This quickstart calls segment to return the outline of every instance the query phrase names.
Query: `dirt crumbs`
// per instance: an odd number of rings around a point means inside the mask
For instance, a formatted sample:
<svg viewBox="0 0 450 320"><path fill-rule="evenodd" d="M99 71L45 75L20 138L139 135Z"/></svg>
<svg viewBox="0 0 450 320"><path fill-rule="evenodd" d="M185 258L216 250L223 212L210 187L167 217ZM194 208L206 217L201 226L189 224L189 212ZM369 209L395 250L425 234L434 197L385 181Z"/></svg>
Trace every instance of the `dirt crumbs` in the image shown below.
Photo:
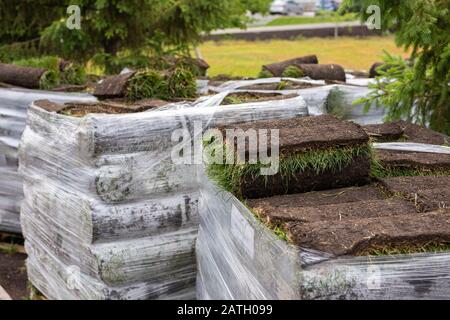
<svg viewBox="0 0 450 320"><path fill-rule="evenodd" d="M12 299L17 300L27 299L28 295L29 296L27 275L26 271L25 264L26 255L18 253L7 253L0 251L0 284L6 291L10 295Z"/></svg>
<svg viewBox="0 0 450 320"><path fill-rule="evenodd" d="M298 96L297 94L282 95L277 93L268 93L246 92L235 92L237 93L232 93L227 96L220 105L226 105L239 104L257 102L271 101L278 100L282 100L294 98Z"/></svg>

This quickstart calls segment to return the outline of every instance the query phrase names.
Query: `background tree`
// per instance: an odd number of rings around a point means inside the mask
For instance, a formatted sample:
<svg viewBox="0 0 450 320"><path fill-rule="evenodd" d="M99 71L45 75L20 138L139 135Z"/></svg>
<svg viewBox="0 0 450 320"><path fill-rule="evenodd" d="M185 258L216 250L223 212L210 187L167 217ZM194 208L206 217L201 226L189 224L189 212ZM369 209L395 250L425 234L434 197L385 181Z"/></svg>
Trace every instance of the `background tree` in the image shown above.
<svg viewBox="0 0 450 320"><path fill-rule="evenodd" d="M138 55L144 53L162 54L168 51L188 53L189 47L198 44L202 38L202 34L217 29L229 27L244 27L246 20L245 13L250 0L134 0L39 0L35 1L25 0L19 4L11 5L11 0L0 0L0 27L0 41L6 45L19 41L28 41L39 36L39 51L43 54L56 54L64 58L73 59L84 62L92 58L103 62L108 66L115 57L122 55ZM66 28L67 6L72 4L79 5L81 9L81 30L70 30Z"/></svg>
<svg viewBox="0 0 450 320"><path fill-rule="evenodd" d="M376 84L372 86L373 91L368 99L364 99L368 106L373 102L380 103L388 107L388 119L398 119L403 117L409 120L423 125L427 125L450 136L450 2L446 0L417 0L413 1L393 0L345 0L343 10L349 7L360 7L360 16L364 21L369 17L365 10L370 5L377 5L381 8L382 30L392 29L396 31L396 40L397 44L412 52L410 59L407 63L402 59L386 55L385 61L389 68L379 69L380 73Z"/></svg>

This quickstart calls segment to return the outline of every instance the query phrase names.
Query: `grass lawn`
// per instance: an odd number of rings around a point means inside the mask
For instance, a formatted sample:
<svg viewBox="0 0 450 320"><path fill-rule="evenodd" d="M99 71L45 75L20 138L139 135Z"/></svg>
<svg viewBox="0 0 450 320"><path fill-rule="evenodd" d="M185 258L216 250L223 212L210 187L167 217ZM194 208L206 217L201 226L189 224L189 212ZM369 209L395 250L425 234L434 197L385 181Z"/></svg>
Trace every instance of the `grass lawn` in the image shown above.
<svg viewBox="0 0 450 320"><path fill-rule="evenodd" d="M350 21L354 21L358 20L357 16L353 14L347 14L342 16L338 15L328 16L322 15L324 16L316 16L312 17L302 16L283 16L275 19L268 23L267 26L273 26L292 25L307 24L322 23L339 22Z"/></svg>
<svg viewBox="0 0 450 320"><path fill-rule="evenodd" d="M393 37L373 37L357 38L353 37L327 38L309 38L294 40L253 41L233 40L226 40L219 42L207 42L200 46L201 53L211 67L207 73L211 76L222 74L227 74L235 76L257 76L263 64L275 62L309 54L317 54L319 62L325 64L332 63L341 64L345 69L362 70L368 70L373 63L380 60L384 50L392 54L407 57L403 49L396 46Z"/></svg>

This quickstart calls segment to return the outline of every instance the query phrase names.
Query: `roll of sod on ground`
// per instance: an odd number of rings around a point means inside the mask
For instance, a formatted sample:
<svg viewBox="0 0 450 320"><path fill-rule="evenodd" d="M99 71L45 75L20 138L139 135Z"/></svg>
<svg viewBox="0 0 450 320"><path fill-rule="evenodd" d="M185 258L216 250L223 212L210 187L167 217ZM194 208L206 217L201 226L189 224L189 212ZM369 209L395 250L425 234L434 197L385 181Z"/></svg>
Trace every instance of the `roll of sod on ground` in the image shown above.
<svg viewBox="0 0 450 320"><path fill-rule="evenodd" d="M281 77L286 68L293 66L298 66L304 64L318 64L318 59L316 55L310 55L299 57L276 63L265 65L262 66L261 77Z"/></svg>
<svg viewBox="0 0 450 320"><path fill-rule="evenodd" d="M6 64L0 63L0 81L8 84L32 89L49 89L54 87L58 85L59 81L57 72L53 70L48 70L44 68L26 67L16 65L12 64Z"/></svg>
<svg viewBox="0 0 450 320"><path fill-rule="evenodd" d="M149 98L171 99L174 98L194 98L196 95L196 83L195 78L191 72L182 68L176 68L176 69L162 72L151 69L145 69L109 77L104 80L95 88L94 95L100 99L115 98L125 97L130 100L137 100Z"/></svg>
<svg viewBox="0 0 450 320"><path fill-rule="evenodd" d="M224 138L224 144L210 137L205 137L204 144L210 147L209 154L217 160L217 151L223 148L224 159L234 158L234 163L228 160L222 164L217 161L210 161L207 170L208 176L222 187L239 197L250 199L290 193L288 194L366 184L369 180L371 165L371 149L369 145L369 137L359 125L351 122L342 121L333 116L326 115L311 117L304 117L285 120L263 121L222 127L218 128ZM259 158L251 164L250 155L258 154L258 145L245 143L245 160L234 151L242 149L242 141L245 141L252 130L255 130L259 145L267 143L269 150L262 150L270 156L270 163ZM266 176L263 169L274 164L279 159L279 164L275 174ZM278 158L276 154L276 131L272 130L278 130L279 138ZM265 130L272 135L265 139L258 135Z"/></svg>
<svg viewBox="0 0 450 320"><path fill-rule="evenodd" d="M450 175L450 154L413 151L390 150L378 149L375 152L375 157L378 165L374 167L373 174L378 177L395 176ZM373 125L368 125L363 127L374 142L410 142L442 146L449 146L450 138L442 134L421 126L402 121Z"/></svg>

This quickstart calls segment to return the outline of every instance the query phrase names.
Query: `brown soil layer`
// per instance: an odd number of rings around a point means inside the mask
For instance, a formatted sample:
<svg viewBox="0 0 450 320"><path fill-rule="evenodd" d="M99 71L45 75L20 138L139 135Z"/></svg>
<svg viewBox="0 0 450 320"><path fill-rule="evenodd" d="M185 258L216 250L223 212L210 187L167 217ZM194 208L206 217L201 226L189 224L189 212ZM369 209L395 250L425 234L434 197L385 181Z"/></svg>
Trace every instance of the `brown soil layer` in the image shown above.
<svg viewBox="0 0 450 320"><path fill-rule="evenodd" d="M379 190L373 186L364 186L360 187L353 187L336 189L310 192L298 194L276 196L264 198L248 200L247 203L249 207L262 209L267 206L269 210L284 210L294 205L297 207L314 207L324 205L328 205L345 203L376 200L382 200L386 198Z"/></svg>
<svg viewBox="0 0 450 320"><path fill-rule="evenodd" d="M450 144L450 137L432 130L415 124L409 123L405 121L397 121L393 123L395 123L403 130L403 134L406 140L410 142L422 143L438 145L443 145Z"/></svg>
<svg viewBox="0 0 450 320"><path fill-rule="evenodd" d="M319 87L322 85L318 85L309 83L298 83L290 81L283 81L283 84L278 83L260 84L243 87L240 89L247 90L297 90L315 87Z"/></svg>
<svg viewBox="0 0 450 320"><path fill-rule="evenodd" d="M386 194L391 195L399 196L409 200L414 203L419 211L424 212L439 210L449 210L450 206L450 177L446 176L419 176L415 177L397 177L381 179L379 184Z"/></svg>
<svg viewBox="0 0 450 320"><path fill-rule="evenodd" d="M244 131L251 129L257 130L262 129L266 129L270 132L271 129L279 129L279 139L280 153L284 154L302 152L309 149L321 149L336 148L346 146L352 146L361 145L367 143L369 138L362 128L353 122L343 121L331 115L320 115L322 116L301 117L289 119L260 121L230 126L226 126L219 128L223 133L227 129L241 129ZM247 152L255 150L249 150L247 145Z"/></svg>
<svg viewBox="0 0 450 320"><path fill-rule="evenodd" d="M426 212L440 210L446 210L450 212L450 189L442 189L439 188L435 189L419 190L415 195L410 195L410 199L414 201L416 205L421 211Z"/></svg>
<svg viewBox="0 0 450 320"><path fill-rule="evenodd" d="M88 114L94 113L117 114L132 113L141 112L166 105L169 102L157 99L146 99L144 100L138 101L132 104L128 104L113 102L81 103L67 103L63 105L54 103L47 100L40 100L35 102L36 105L50 112L55 112L69 116L82 117Z"/></svg>
<svg viewBox="0 0 450 320"><path fill-rule="evenodd" d="M299 96L296 94L283 95L275 93L267 93L245 92L235 92L237 93L232 93L227 96L224 100L221 105L228 105L245 103L260 102L268 101L281 100L289 99Z"/></svg>
<svg viewBox="0 0 450 320"><path fill-rule="evenodd" d="M329 222L324 221L309 223L287 223L288 238L298 246L322 251L337 255L363 255L378 248L414 248L427 246L431 243L441 245L450 243L450 214L439 212L420 214L412 213L406 214L360 219L353 219Z"/></svg>
<svg viewBox="0 0 450 320"><path fill-rule="evenodd" d="M403 131L400 126L394 123L385 123L381 124L375 124L362 126L365 131L373 140L381 142L396 141L403 137Z"/></svg>
<svg viewBox="0 0 450 320"><path fill-rule="evenodd" d="M276 77L281 77L285 69L290 66L297 66L297 67L303 64L318 64L318 59L316 55L307 55L309 56L305 56L299 57L276 63L265 65L261 68L264 68L262 69L268 71Z"/></svg>
<svg viewBox="0 0 450 320"><path fill-rule="evenodd" d="M307 192L315 190L322 190L353 186L364 185L369 182L370 164L370 159L366 156L361 156L356 158L349 164L339 169L334 169L327 170L318 174L315 170L307 170L296 173L288 180L279 173L271 176L245 176L241 178L240 184L241 196L247 199L253 199L274 196L272 195L293 194Z"/></svg>
<svg viewBox="0 0 450 320"><path fill-rule="evenodd" d="M256 214L265 219L268 223L272 223L276 224L286 222L294 222L309 223L325 221L331 222L340 221L346 219L353 219L372 218L390 216L394 213L397 214L415 212L416 208L412 202L399 199L388 199L384 200L372 200L352 202L336 204L322 205L307 207L298 207L295 202L288 206L280 208L277 204L269 205L262 207L254 207L253 209Z"/></svg>
<svg viewBox="0 0 450 320"><path fill-rule="evenodd" d="M440 188L443 189L450 189L450 177L446 176L416 176L412 177L391 177L378 180L379 185L389 193L392 194L400 193L407 194L417 193L420 190L427 190Z"/></svg>
<svg viewBox="0 0 450 320"><path fill-rule="evenodd" d="M376 156L383 166L388 168L407 169L417 169L423 171L450 170L450 155L448 154L429 153L421 152L411 152L376 149Z"/></svg>
<svg viewBox="0 0 450 320"><path fill-rule="evenodd" d="M342 82L346 82L346 78L345 71L340 65L332 64L321 64L323 65L315 64L303 64L298 67L306 77L307 76L315 80L333 80Z"/></svg>
<svg viewBox="0 0 450 320"><path fill-rule="evenodd" d="M27 284L28 284L27 275L26 271L25 264L26 255L17 253L12 254L4 253L0 251L0 284L6 291L10 295L12 299L19 300L26 299L29 295Z"/></svg>
<svg viewBox="0 0 450 320"><path fill-rule="evenodd" d="M135 72L127 73L108 77L102 80L102 82L96 85L94 92L94 96L98 97L100 99L104 99L120 97L124 97L126 93L126 89L128 80L134 76Z"/></svg>
<svg viewBox="0 0 450 320"><path fill-rule="evenodd" d="M40 86L40 82L41 78L46 71L45 69L41 68L25 67L9 64L0 63L0 81L8 84L33 89L38 89Z"/></svg>
<svg viewBox="0 0 450 320"><path fill-rule="evenodd" d="M450 138L445 135L424 127L404 121L397 121L393 122L380 124L366 125L362 127L372 139L379 142L400 141L412 142L429 144L440 145L446 145L450 143Z"/></svg>

